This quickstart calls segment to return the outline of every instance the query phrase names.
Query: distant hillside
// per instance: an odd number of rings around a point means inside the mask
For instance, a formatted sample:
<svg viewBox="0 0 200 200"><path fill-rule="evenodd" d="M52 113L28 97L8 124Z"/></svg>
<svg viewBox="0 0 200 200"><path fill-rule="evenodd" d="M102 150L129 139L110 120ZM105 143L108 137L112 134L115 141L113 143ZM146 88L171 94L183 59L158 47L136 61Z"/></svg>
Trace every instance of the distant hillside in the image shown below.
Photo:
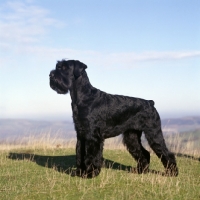
<svg viewBox="0 0 200 200"><path fill-rule="evenodd" d="M71 138L75 138L76 134L74 130L74 125L72 121L39 121L33 120L11 119L0 119L0 141L10 140L8 141L10 141L21 138L32 136L38 137L42 134L49 134L49 136L53 137L57 136L58 137L70 139ZM200 130L200 117L183 117L185 118L167 119L163 119L162 122L163 132L166 134L172 133L193 132L197 130Z"/></svg>
<svg viewBox="0 0 200 200"><path fill-rule="evenodd" d="M177 118L167 119L163 119L162 122L163 131L166 132L176 133L192 131L200 129L200 116L195 116L197 117L189 117Z"/></svg>
<svg viewBox="0 0 200 200"><path fill-rule="evenodd" d="M193 144L193 148L200 151L200 129L192 131L189 132L186 132L182 133L180 137L181 139L182 146L186 147L188 144L188 140Z"/></svg>
<svg viewBox="0 0 200 200"><path fill-rule="evenodd" d="M48 134L52 137L56 137L55 136L63 138L74 138L76 135L74 129L74 127L73 122L63 121L40 121L32 120L12 119L0 119L0 141L10 140L14 140L17 138L28 137L31 135L37 137L43 134Z"/></svg>

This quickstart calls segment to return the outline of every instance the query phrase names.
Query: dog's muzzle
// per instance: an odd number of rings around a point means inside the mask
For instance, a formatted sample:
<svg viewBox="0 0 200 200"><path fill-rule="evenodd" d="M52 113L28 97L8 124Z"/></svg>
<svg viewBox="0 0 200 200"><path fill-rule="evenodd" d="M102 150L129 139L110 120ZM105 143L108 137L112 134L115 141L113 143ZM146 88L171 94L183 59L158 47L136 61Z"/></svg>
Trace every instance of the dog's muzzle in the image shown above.
<svg viewBox="0 0 200 200"><path fill-rule="evenodd" d="M69 91L67 89L63 87L62 81L60 77L59 78L58 73L56 76L56 71L54 70L52 71L51 71L49 75L50 83L50 87L54 90L59 94L65 94Z"/></svg>
<svg viewBox="0 0 200 200"><path fill-rule="evenodd" d="M54 71L51 71L49 75L50 80L54 80L55 78L55 76Z"/></svg>

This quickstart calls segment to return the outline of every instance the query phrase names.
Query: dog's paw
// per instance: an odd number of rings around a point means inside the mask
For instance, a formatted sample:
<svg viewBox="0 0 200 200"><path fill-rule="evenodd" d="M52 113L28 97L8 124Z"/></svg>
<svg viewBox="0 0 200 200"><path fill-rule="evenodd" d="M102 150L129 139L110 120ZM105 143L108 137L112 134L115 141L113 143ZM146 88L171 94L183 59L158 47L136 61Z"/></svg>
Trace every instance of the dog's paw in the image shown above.
<svg viewBox="0 0 200 200"><path fill-rule="evenodd" d="M165 173L166 176L178 176L178 169L176 165L177 164L171 164L170 166L166 168Z"/></svg>
<svg viewBox="0 0 200 200"><path fill-rule="evenodd" d="M144 173L144 174L149 172L149 163L143 162L145 163L138 163L137 168L137 173L140 174Z"/></svg>

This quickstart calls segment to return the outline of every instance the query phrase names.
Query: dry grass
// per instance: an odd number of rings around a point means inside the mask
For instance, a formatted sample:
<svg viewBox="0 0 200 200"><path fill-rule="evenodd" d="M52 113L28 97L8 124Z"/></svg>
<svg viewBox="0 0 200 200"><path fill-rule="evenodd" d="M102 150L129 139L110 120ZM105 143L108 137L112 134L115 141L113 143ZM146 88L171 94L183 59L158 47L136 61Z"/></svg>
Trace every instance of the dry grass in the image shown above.
<svg viewBox="0 0 200 200"><path fill-rule="evenodd" d="M42 133L39 135L35 136L31 134L29 136L22 138L17 138L13 141L11 143L8 139L8 141L4 141L0 143L0 150L5 150L21 148L30 148L35 149L39 148L41 149L62 148L75 148L76 144L76 138L71 139L67 140L62 138L57 134L54 135L49 132L50 133ZM173 152L176 153L184 153L192 155L197 155L198 157L200 150L200 140L198 141L194 140L193 135L187 135L176 133L178 134L172 134L165 136L165 140L169 149ZM126 149L122 142L122 138L119 136L120 137L116 137L105 140L104 149L113 149L126 150ZM142 139L144 147L149 151L152 152L143 134ZM186 139L187 141L186 143L185 141ZM184 139L184 143L183 142Z"/></svg>

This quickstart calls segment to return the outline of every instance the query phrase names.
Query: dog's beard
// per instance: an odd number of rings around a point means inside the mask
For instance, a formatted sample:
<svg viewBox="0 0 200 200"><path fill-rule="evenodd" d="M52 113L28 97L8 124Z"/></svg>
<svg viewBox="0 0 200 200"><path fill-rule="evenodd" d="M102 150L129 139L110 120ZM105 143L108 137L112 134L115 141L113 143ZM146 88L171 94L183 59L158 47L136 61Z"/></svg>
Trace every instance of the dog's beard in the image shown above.
<svg viewBox="0 0 200 200"><path fill-rule="evenodd" d="M63 81L60 81L56 79L51 79L50 77L50 87L54 90L59 94L67 94L69 90L62 82Z"/></svg>

